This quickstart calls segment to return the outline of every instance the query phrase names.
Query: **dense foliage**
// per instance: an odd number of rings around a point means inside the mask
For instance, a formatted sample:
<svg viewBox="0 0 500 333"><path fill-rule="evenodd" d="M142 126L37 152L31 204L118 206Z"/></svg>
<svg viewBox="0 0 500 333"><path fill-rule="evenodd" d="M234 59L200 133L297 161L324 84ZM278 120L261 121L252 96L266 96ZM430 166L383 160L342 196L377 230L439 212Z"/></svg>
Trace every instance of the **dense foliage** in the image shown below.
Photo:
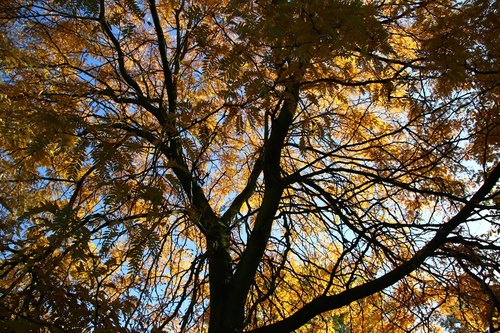
<svg viewBox="0 0 500 333"><path fill-rule="evenodd" d="M0 0L0 325L10 332L354 332L492 332L498 330L500 312L498 190L499 169L499 4L492 0L439 1L361 0Z"/></svg>

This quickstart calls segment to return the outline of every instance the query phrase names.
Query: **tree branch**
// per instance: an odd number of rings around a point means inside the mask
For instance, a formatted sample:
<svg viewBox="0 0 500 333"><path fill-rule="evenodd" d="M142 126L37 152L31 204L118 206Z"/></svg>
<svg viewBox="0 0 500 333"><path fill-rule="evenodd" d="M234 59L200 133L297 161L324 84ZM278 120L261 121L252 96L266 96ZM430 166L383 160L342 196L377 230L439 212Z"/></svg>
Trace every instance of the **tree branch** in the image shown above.
<svg viewBox="0 0 500 333"><path fill-rule="evenodd" d="M263 170L263 154L260 154L254 165L245 188L237 195L233 201L230 206L220 219L225 225L230 225L231 221L233 220L240 210L244 202L246 202L255 191L256 186L258 178Z"/></svg>
<svg viewBox="0 0 500 333"><path fill-rule="evenodd" d="M369 296L386 288L396 283L420 267L424 262L430 256L447 241L447 236L459 225L466 222L467 218L471 216L479 203L483 200L494 187L500 178L500 165L497 165L486 179L482 186L462 208L459 212L441 227L430 241L410 259L384 275L374 280L347 290L335 295L329 296L321 296L308 303L289 317L270 325L249 331L249 333L288 333L300 327L316 316L324 312L340 308L347 305L356 300Z"/></svg>
<svg viewBox="0 0 500 333"><path fill-rule="evenodd" d="M231 300L230 304L235 304L237 308L243 310L246 299L267 244L276 212L278 208L281 197L284 187L281 181L280 168L281 151L283 147L297 107L299 98L299 84L295 82L289 85L285 90L285 100L280 113L273 123L269 139L265 145L263 154L263 165L265 188L262 204L256 218L254 226L247 243L247 246L242 255L230 284L230 294ZM243 317L244 313L236 313L237 316Z"/></svg>

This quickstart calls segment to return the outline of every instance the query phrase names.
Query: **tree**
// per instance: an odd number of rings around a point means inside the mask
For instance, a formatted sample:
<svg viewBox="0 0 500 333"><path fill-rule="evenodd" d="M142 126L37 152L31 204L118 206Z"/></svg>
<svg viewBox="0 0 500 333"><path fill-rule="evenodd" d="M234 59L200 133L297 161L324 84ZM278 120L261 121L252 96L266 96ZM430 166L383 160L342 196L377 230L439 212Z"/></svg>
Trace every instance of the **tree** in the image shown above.
<svg viewBox="0 0 500 333"><path fill-rule="evenodd" d="M365 332L424 330L496 331L499 314L498 221L499 136L498 3L488 0L452 1L264 0L254 1L168 0L10 0L1 5L0 183L1 189L0 322L10 331L92 332L308 332L312 331Z"/></svg>

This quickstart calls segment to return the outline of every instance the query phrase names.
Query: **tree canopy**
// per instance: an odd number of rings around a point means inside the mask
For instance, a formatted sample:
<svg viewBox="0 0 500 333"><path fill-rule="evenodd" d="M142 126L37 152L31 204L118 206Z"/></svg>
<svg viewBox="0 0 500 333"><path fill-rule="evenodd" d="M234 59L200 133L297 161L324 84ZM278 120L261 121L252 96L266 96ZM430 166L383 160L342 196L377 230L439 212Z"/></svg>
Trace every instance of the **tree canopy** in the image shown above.
<svg viewBox="0 0 500 333"><path fill-rule="evenodd" d="M14 332L346 332L492 332L500 329L499 176L499 3L492 0L255 0L0 0L0 325Z"/></svg>

